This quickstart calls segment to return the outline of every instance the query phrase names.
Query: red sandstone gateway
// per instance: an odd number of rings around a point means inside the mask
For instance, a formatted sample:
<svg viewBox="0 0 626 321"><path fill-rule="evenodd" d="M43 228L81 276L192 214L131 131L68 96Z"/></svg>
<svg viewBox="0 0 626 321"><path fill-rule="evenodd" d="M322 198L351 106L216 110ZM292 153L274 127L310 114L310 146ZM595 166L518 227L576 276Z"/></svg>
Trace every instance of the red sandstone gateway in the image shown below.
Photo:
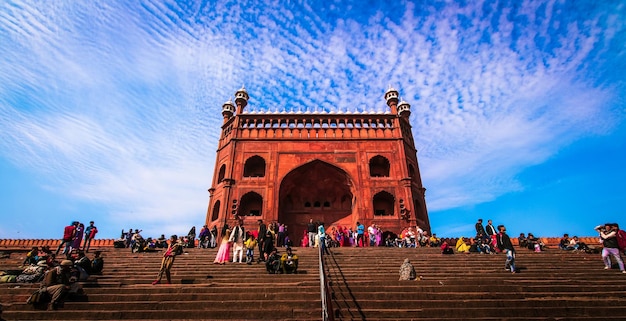
<svg viewBox="0 0 626 321"><path fill-rule="evenodd" d="M430 227L414 142L410 122L410 104L398 101L398 91L390 87L384 95L390 111L383 113L313 113L308 112L250 113L245 111L249 96L243 87L235 93L235 106L230 100L222 106L223 121L206 219L207 224L220 226L238 216L242 217L247 230L256 228L258 219L285 223L294 244L300 244L299 238L310 219L323 222L327 226L340 225L354 228L357 220L367 226L373 222L385 230L397 232L407 225L418 225L428 231Z"/></svg>

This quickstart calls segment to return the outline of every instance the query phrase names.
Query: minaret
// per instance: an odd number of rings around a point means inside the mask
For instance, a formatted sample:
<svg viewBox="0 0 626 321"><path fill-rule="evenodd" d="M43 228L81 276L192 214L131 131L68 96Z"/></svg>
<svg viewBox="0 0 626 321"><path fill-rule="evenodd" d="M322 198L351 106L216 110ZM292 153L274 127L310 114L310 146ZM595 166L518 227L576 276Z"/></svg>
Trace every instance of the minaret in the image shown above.
<svg viewBox="0 0 626 321"><path fill-rule="evenodd" d="M243 113L243 111L247 104L249 97L247 92L244 87L243 85L242 88L238 90L235 94L235 102L237 106L237 115L239 115Z"/></svg>
<svg viewBox="0 0 626 321"><path fill-rule="evenodd" d="M397 114L398 112L397 108L398 100L398 91L396 90L390 85L384 96L388 106L390 107L392 114Z"/></svg>
<svg viewBox="0 0 626 321"><path fill-rule="evenodd" d="M232 101L230 99L222 105L222 114L224 119L224 123L226 123L229 119L233 117L233 114L235 110L235 107Z"/></svg>
<svg viewBox="0 0 626 321"><path fill-rule="evenodd" d="M408 119L411 113L410 107L411 108L410 104L403 100L398 104L398 115L403 118Z"/></svg>

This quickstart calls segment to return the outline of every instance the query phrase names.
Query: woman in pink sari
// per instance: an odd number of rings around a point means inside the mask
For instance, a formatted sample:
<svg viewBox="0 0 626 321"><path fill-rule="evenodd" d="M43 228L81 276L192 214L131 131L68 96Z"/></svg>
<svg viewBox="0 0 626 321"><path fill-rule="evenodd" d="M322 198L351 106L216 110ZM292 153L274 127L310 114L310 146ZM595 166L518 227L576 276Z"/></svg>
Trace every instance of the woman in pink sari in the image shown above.
<svg viewBox="0 0 626 321"><path fill-rule="evenodd" d="M222 231L223 233L221 243L215 259L213 264L224 264L229 261L230 255L230 247L231 245L229 241L231 231L226 225L226 228Z"/></svg>
<svg viewBox="0 0 626 321"><path fill-rule="evenodd" d="M308 247L309 245L309 240L307 231L306 228L303 232L303 235L301 243L301 247Z"/></svg>

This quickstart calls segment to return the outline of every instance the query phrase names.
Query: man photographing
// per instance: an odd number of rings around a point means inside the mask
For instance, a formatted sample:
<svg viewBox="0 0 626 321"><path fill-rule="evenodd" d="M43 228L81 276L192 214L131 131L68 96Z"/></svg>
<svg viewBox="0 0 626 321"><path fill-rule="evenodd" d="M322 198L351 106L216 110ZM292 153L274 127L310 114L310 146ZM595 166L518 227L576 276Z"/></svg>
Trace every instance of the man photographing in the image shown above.
<svg viewBox="0 0 626 321"><path fill-rule="evenodd" d="M605 265L604 269L606 270L611 269L612 263L610 257L612 255L616 262L617 260L618 266L622 273L626 273L622 259L621 259L619 246L617 238L617 234L619 229L617 224L613 223L606 223L604 226L600 225L595 227L595 230L599 232L601 240L603 245L602 254L602 258Z"/></svg>

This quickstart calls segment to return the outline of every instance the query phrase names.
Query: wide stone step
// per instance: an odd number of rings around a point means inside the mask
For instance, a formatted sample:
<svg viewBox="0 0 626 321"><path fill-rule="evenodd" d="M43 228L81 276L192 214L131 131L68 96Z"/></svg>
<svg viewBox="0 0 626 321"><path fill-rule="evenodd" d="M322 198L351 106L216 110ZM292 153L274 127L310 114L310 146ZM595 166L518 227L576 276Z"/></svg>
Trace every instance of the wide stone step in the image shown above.
<svg viewBox="0 0 626 321"><path fill-rule="evenodd" d="M474 289L475 291L512 292L522 293L545 292L568 292L577 291L602 293L602 289L606 289L610 285L608 284L603 287L597 286L561 285L549 285L524 287L505 285L500 285L485 287L478 287L450 285L444 284L445 285L432 284L413 287L401 286L385 286L383 289L388 292L395 291L400 291L404 292L408 290L433 293L437 293L464 292L468 292ZM380 291L382 284L370 282L365 284L351 284L345 287L353 292L366 291L376 286ZM626 290L626 286L619 286L610 290L622 291Z"/></svg>
<svg viewBox="0 0 626 321"><path fill-rule="evenodd" d="M509 306L505 308L465 306L461 308L441 308L415 307L411 309L399 308L401 309L391 308L384 309L378 308L370 308L350 309L349 311L341 310L339 314L340 318L358 316L362 319L388 319L392 318L399 319L413 318L418 319L429 318L453 318L462 319L479 318L483 319L490 318L499 318L503 320L507 320L512 316L519 318L529 318L562 319L569 320L569 316L592 316L595 318L605 318L605 320L618 320L626 318L626 312L623 307L607 306L575 307L575 308L562 306L542 307L535 307L531 308L525 307Z"/></svg>
<svg viewBox="0 0 626 321"><path fill-rule="evenodd" d="M189 310L182 309L162 310L143 310L139 309L125 310L99 310L95 309L89 310L70 310L65 308L54 311L41 311L37 310L27 311L8 311L2 314L6 320L120 320L215 320L219 319L232 320L319 320L320 316L319 309L302 309L298 307L294 307L286 309L276 309L270 304L263 308L255 307L249 309L242 305L237 305L235 301L228 304L220 304L220 307L203 309L201 308Z"/></svg>
<svg viewBox="0 0 626 321"><path fill-rule="evenodd" d="M504 320L509 321L553 321L557 320L578 321L606 321L606 317L583 316L579 317L569 317L565 318L551 317L531 317L525 316L523 317L509 316L505 318L499 317L470 317L466 316L460 317L419 317L411 315L406 317L397 316L372 318L367 316L366 320L371 321L418 321L422 320L426 321L456 321L460 320L467 321L500 321ZM364 319L359 312L355 312L350 316L335 317L335 320L357 320Z"/></svg>
<svg viewBox="0 0 626 321"><path fill-rule="evenodd" d="M485 298L475 297L461 299L456 301L447 299L414 299L410 298L389 300L386 296L382 295L377 298L368 298L356 297L357 301L350 297L342 298L337 296L333 302L335 308L339 307L344 308L357 309L361 307L366 307L369 309L405 309L409 310L417 308L432 309L440 308L461 309L483 305ZM617 297L597 297L593 299L582 297L565 297L541 298L537 297L533 298L519 298L497 299L489 303L489 308L507 308L513 306L517 308L546 308L563 306L581 308L598 308L619 306L626 303L626 299ZM626 311L622 314L626 315Z"/></svg>
<svg viewBox="0 0 626 321"><path fill-rule="evenodd" d="M156 294L167 294L171 295L188 294L198 295L205 294L255 293L257 295L268 295L279 294L292 295L300 293L307 293L311 292L319 294L319 282L288 282L283 283L242 283L195 285L163 284L154 286L145 284L103 288L84 288L85 293L89 296L92 295L110 295L143 294L147 293ZM20 295L29 295L40 287L38 284L19 285L16 284L8 286L6 284L0 287L0 297L10 297Z"/></svg>
<svg viewBox="0 0 626 321"><path fill-rule="evenodd" d="M385 291L381 293L381 289L371 289L364 291L341 291L333 292L333 296L338 300L352 299L358 302L362 300L379 300L383 298L392 302L403 300L407 301L416 300L414 301L427 300L464 301L469 299L490 300L498 299L505 300L565 300L569 299L600 300L624 299L624 293L620 291L589 292L577 291L573 293L571 291L559 292L552 291L544 292L523 292L521 293L508 291L504 292L492 291L476 291L440 293L435 295L431 292L414 291L392 292Z"/></svg>
<svg viewBox="0 0 626 321"><path fill-rule="evenodd" d="M300 300L319 301L321 296L312 289L305 291L299 291L283 291L279 290L265 293L253 291L246 291L240 292L236 291L216 293L205 293L197 294L192 291L188 293L173 294L169 293L152 293L151 290L149 296L150 301L155 302L169 301L174 302L192 302L201 301L206 302L241 301L252 300L263 301L274 300L278 301L283 300L291 300L294 298ZM87 293L87 299L89 303L105 303L134 302L145 301L147 297L145 290L141 293L119 293L115 294ZM26 292L0 295L0 302L13 302L17 304L25 303L29 296L34 290Z"/></svg>
<svg viewBox="0 0 626 321"><path fill-rule="evenodd" d="M237 309L254 310L264 310L268 305L277 310L290 310L295 307L314 310L319 309L321 300L318 295L317 299L307 300L301 297L286 297L262 298L262 297L243 299L233 295L220 298L212 298L215 300L202 300L189 296L174 298L157 298L150 296L149 299L145 296L139 300L133 301L112 301L108 302L96 301L92 301L90 297L88 302L73 302L69 301L65 303L64 309L77 311L88 310L158 310L162 311L193 310L202 310L223 309L222 305L226 305L235 302ZM28 308L15 304L6 308L6 312L11 311L24 310Z"/></svg>

